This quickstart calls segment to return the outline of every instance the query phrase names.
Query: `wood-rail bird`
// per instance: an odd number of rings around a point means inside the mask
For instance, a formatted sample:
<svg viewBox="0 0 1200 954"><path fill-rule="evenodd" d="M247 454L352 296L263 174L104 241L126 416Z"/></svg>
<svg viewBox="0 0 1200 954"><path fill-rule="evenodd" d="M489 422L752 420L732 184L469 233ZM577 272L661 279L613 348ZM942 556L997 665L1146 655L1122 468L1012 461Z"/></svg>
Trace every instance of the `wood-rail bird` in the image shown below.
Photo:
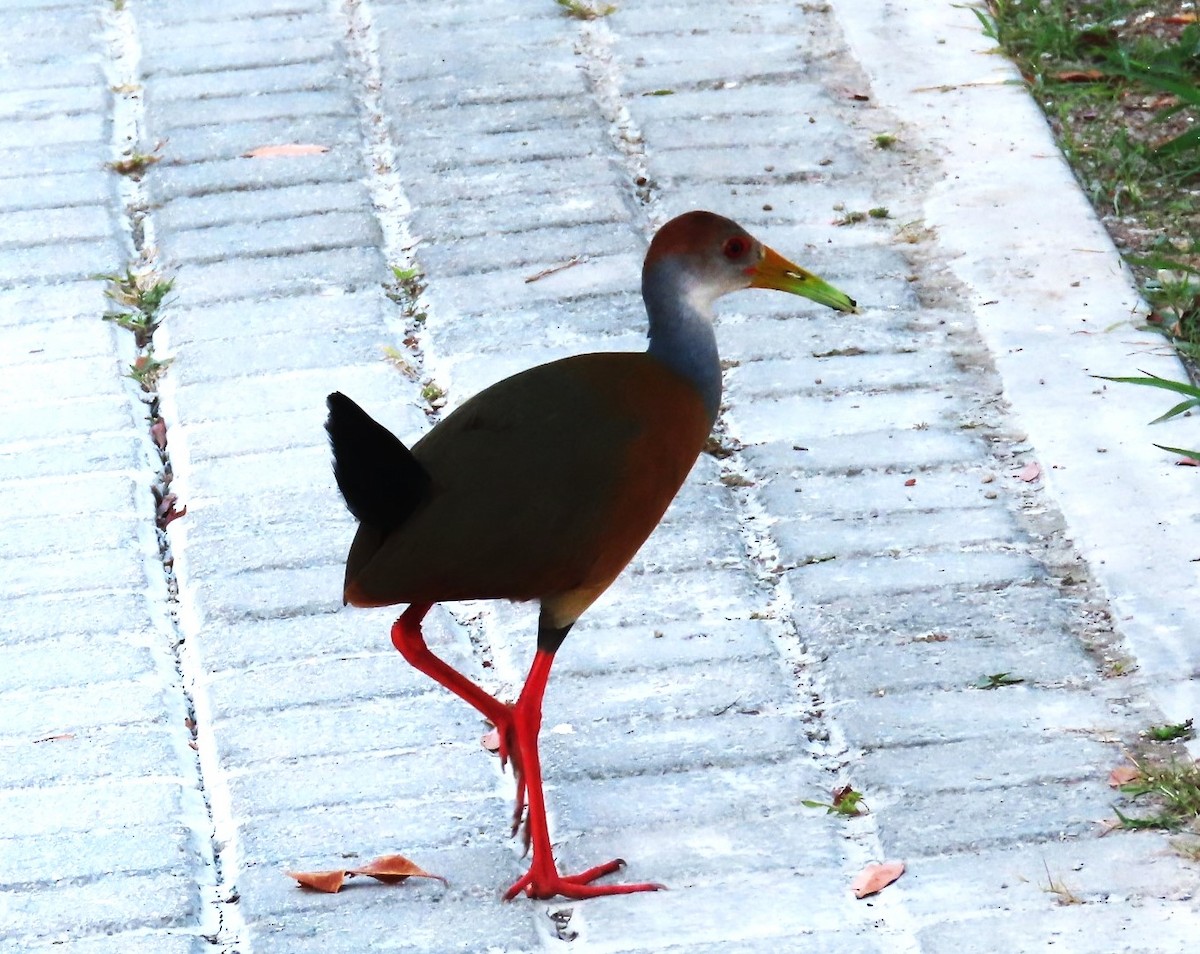
<svg viewBox="0 0 1200 954"><path fill-rule="evenodd" d="M543 695L556 652L580 615L609 587L659 522L703 449L718 414L722 380L711 307L717 298L743 288L768 288L796 294L844 312L857 311L854 301L823 280L788 261L732 221L709 212L693 211L670 221L656 233L645 258L641 288L650 325L646 352L581 354L531 368L494 384L465 401L409 449L341 392L330 394L328 424L337 484L358 526L347 560L343 600L364 607L409 603L392 628L392 642L408 662L476 708L497 729L502 761L512 763L516 783L515 834L528 801L525 832L531 867L504 896L577 898L655 890L660 884L594 884L624 864L618 859L569 877L558 873L547 824L538 747ZM434 603L470 599L538 600L540 607L536 653L516 704L501 702L430 652L423 638L420 622Z"/></svg>

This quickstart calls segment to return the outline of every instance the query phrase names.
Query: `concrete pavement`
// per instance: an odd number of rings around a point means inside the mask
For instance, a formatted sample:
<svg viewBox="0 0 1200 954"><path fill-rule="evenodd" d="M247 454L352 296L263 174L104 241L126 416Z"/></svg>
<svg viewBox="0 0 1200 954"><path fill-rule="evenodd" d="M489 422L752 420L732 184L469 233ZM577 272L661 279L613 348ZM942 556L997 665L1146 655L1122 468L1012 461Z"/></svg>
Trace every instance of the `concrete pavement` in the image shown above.
<svg viewBox="0 0 1200 954"><path fill-rule="evenodd" d="M1116 800L1106 775L1148 725L1198 714L1193 470L1175 467L1151 442L1197 446L1193 421L1162 435L1144 425L1165 408L1141 389L1101 389L1089 373L1174 372L1130 320L1138 300L1028 100L964 11L950 5L628 2L603 20L578 22L549 0L497 0L491 4L293 0L193 3L6 0L0 183L0 508L0 949L19 951L739 951L1181 951L1200 930L1196 869L1155 832L1100 834ZM406 667L386 638L393 613L340 607L341 562L353 527L334 489L322 425L326 392L343 389L406 439L429 427L441 408L522 367L572 352L644 346L637 278L648 235L689 207L726 213L867 305L850 319L764 292L724 301L718 334L728 366L719 453L705 456L647 548L565 643L546 699L545 767L558 859L569 870L620 855L631 880L664 880L671 892L579 903L498 901L523 865L506 833L512 785L482 748L476 715ZM531 653L530 608L476 604L431 614L430 645L493 690L514 696ZM142 260L176 276L153 354L175 360L150 394L124 377L137 352L94 276ZM282 873L399 851L451 881L308 894ZM848 883L867 861L904 859L908 873L875 899L854 900ZM864 793L870 815L843 820L803 806L847 782ZM132 149L162 157L136 182L104 166ZM152 490L166 480L187 515L157 528ZM971 687L981 676L1006 671L1025 681L990 692ZM325 148L247 159L252 150L287 143ZM161 454L147 420L158 412L168 427ZM392 268L421 270L420 285L397 283Z"/></svg>

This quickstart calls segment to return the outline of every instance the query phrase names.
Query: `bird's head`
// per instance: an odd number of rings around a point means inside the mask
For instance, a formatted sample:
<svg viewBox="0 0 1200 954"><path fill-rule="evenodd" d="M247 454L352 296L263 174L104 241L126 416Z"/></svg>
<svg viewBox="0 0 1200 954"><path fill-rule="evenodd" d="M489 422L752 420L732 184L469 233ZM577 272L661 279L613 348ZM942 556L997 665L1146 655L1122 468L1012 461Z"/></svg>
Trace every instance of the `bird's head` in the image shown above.
<svg viewBox="0 0 1200 954"><path fill-rule="evenodd" d="M792 263L756 239L735 222L710 212L692 211L672 219L657 232L647 252L644 275L649 278L661 266L669 266L682 273L686 281L688 295L705 309L718 297L745 288L767 288L798 295L843 312L858 312L855 301L819 277Z"/></svg>

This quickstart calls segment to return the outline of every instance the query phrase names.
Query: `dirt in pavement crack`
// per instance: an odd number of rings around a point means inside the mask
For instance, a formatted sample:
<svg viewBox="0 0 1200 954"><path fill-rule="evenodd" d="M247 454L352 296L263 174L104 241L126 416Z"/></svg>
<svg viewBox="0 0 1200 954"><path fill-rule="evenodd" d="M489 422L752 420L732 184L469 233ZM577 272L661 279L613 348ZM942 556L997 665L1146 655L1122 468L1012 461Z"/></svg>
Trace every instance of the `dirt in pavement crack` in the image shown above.
<svg viewBox="0 0 1200 954"><path fill-rule="evenodd" d="M142 179L158 160L162 144L147 143L146 136L138 34L133 12L120 4L104 9L106 52L105 68L112 95L112 158L108 166L117 183L117 218L126 249L126 262L102 277L110 304L103 319L130 333L120 341L131 397L144 421L148 486L162 587L151 581L151 590L160 594L155 619L174 661L173 687L182 697L186 714L184 728L193 757L196 782L208 818L195 824L199 834L198 852L203 863L211 868L212 875L197 874L198 888L207 905L201 914L204 936L223 951L241 950L244 935L227 847L234 833L231 819L215 805L221 774L203 708L194 691L200 666L186 641L180 622L179 582L176 574L171 527L188 513L173 488L175 475L170 448L168 419L163 412L160 384L174 359L156 353L157 334L168 310L174 279L158 265L151 205Z"/></svg>

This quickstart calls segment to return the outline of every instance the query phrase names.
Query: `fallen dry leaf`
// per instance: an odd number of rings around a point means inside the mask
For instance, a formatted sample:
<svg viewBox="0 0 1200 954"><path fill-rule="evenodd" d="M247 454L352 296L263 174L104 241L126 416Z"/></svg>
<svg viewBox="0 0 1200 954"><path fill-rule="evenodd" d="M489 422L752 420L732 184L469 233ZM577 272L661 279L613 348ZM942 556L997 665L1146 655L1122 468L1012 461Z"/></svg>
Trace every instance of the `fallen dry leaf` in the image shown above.
<svg viewBox="0 0 1200 954"><path fill-rule="evenodd" d="M908 478L903 485L906 487L911 487L915 486L917 482L917 478Z"/></svg>
<svg viewBox="0 0 1200 954"><path fill-rule="evenodd" d="M444 877L427 872L403 856L398 854L382 856L375 859L363 867L347 871L351 875L366 875L386 883L397 883L410 877L422 877L440 881L447 886L448 882Z"/></svg>
<svg viewBox="0 0 1200 954"><path fill-rule="evenodd" d="M851 886L856 898L861 899L874 894L880 891L898 879L905 872L905 866L903 862L887 862L867 865L854 879Z"/></svg>
<svg viewBox="0 0 1200 954"><path fill-rule="evenodd" d="M499 751L501 744L500 737L498 729L493 728L481 738L481 745L486 751L495 753Z"/></svg>
<svg viewBox="0 0 1200 954"><path fill-rule="evenodd" d="M1140 772L1135 766L1129 765L1115 767L1110 773L1108 783L1111 787L1117 788L1130 783L1140 778Z"/></svg>
<svg viewBox="0 0 1200 954"><path fill-rule="evenodd" d="M343 885L346 875L345 870L335 870L333 871L309 872L284 872L287 876L296 880L301 886L327 893L337 893Z"/></svg>
<svg viewBox="0 0 1200 954"><path fill-rule="evenodd" d="M365 875L388 884L399 883L411 877L422 877L440 881L447 886L448 882L444 877L429 873L401 855L396 854L378 857L362 867L347 869L312 872L285 872L286 876L295 879L301 886L326 893L337 893L342 888L346 878L358 875Z"/></svg>
<svg viewBox="0 0 1200 954"><path fill-rule="evenodd" d="M1041 470L1040 466L1035 460L1024 466L1015 476L1025 482L1033 482L1039 479L1041 475Z"/></svg>
<svg viewBox="0 0 1200 954"><path fill-rule="evenodd" d="M1053 74L1052 78L1061 82L1093 82L1103 79L1105 74L1098 70L1068 70Z"/></svg>
<svg viewBox="0 0 1200 954"><path fill-rule="evenodd" d="M150 427L150 434L156 446L161 450L165 449L167 443L166 430L166 422L160 417L155 417Z"/></svg>
<svg viewBox="0 0 1200 954"><path fill-rule="evenodd" d="M330 147L317 144L302 144L297 143L293 144L266 145L254 148L241 155L245 158L258 158L287 157L320 154L328 152Z"/></svg>
<svg viewBox="0 0 1200 954"><path fill-rule="evenodd" d="M71 740L75 739L75 734L69 732L67 733L61 733L47 736L33 740L34 745L35 744L54 741Z"/></svg>

